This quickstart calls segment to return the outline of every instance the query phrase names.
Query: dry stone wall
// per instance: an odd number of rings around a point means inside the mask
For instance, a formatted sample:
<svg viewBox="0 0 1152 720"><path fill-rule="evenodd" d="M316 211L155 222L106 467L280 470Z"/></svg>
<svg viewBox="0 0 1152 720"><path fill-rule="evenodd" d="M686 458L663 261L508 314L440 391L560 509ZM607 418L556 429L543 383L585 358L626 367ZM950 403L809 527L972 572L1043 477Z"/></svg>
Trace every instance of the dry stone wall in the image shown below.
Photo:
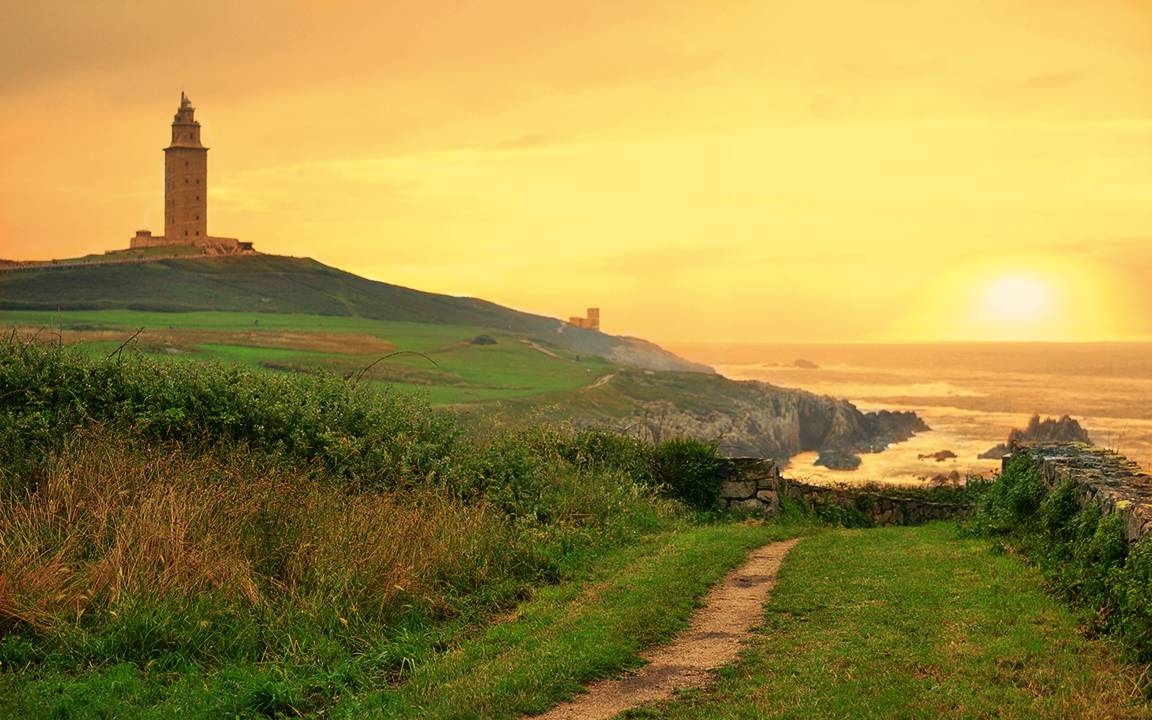
<svg viewBox="0 0 1152 720"><path fill-rule="evenodd" d="M1047 486L1051 489L1066 481L1074 481L1079 491L1078 495L1082 506L1094 504L1106 513L1116 514L1122 521L1128 542L1136 542L1152 530L1152 478L1135 463L1116 453L1101 448L1080 443L1037 444L1019 450L1004 458L1002 467L1006 469L1014 457L1024 456L1038 468Z"/></svg>
<svg viewBox="0 0 1152 720"><path fill-rule="evenodd" d="M942 503L884 493L869 489L823 486L800 482L782 477L775 461L751 458L737 458L729 461L721 487L722 504L727 508L774 516L779 514L781 497L812 506L836 506L847 511L860 513L874 525L913 525L932 521L965 517L971 513L973 507L968 503Z"/></svg>

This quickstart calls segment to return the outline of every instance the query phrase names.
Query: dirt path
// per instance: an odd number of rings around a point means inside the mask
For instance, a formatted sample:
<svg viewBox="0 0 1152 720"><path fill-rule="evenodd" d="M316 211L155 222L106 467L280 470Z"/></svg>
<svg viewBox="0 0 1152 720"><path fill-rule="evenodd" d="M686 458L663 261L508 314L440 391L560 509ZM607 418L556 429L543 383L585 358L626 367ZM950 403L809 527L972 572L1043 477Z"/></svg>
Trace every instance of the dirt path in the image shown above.
<svg viewBox="0 0 1152 720"><path fill-rule="evenodd" d="M585 389L591 389L598 388L603 386L612 380L616 375L616 373L611 373L598 378L595 382L590 385L586 386Z"/></svg>
<svg viewBox="0 0 1152 720"><path fill-rule="evenodd" d="M525 339L521 339L521 342L542 353L553 358L559 358L559 355L547 348L533 341Z"/></svg>
<svg viewBox="0 0 1152 720"><path fill-rule="evenodd" d="M643 655L649 664L622 678L600 681L589 686L586 693L541 715L534 716L534 720L598 720L610 718L627 709L645 703L667 698L676 690L703 685L710 681L713 669L734 662L750 627L761 624L764 604L768 599L782 561L798 539L770 544L754 550L745 564L727 577L708 594L704 606L693 615L689 629L669 645L653 649Z"/></svg>

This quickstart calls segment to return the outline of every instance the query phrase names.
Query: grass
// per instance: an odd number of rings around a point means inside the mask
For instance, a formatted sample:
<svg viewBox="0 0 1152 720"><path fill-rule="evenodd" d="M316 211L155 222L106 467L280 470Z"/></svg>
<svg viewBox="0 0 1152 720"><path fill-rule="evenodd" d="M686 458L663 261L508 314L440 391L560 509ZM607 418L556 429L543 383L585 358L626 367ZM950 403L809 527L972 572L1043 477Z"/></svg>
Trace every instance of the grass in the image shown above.
<svg viewBox="0 0 1152 720"><path fill-rule="evenodd" d="M278 713L352 717L510 717L546 707L593 679L637 664L636 652L682 629L697 599L757 544L806 531L803 526L751 524L690 525L670 504L662 510L617 478L584 476L553 493L548 524L507 520L497 504L462 500L429 487L398 493L344 493L330 483L233 451L224 456L142 452L98 435L71 445L33 495L0 509L0 621L7 629L0 646L0 717L259 717ZM532 587L531 600L515 603Z"/></svg>
<svg viewBox="0 0 1152 720"><path fill-rule="evenodd" d="M618 348L689 368L689 364L657 349L593 331L564 326L559 320L514 310L481 300L429 293L362 278L305 258L258 255L254 256L162 260L138 264L98 264L60 269L30 270L0 274L0 309L7 311L38 311L42 313L105 311L113 312L136 311L176 314L219 312L253 316L254 321L268 314L337 318L351 323L361 319L418 324L479 327L527 337L578 353L606 357Z"/></svg>
<svg viewBox="0 0 1152 720"><path fill-rule="evenodd" d="M552 346L550 356L524 342L524 336L483 327L389 321L327 316L220 312L165 313L124 310L36 312L20 311L0 312L0 323L21 328L24 336L31 336L41 327L40 339L60 339L98 357L114 351L139 328L144 328L127 352L183 360L213 360L281 371L346 375L355 373L394 351L406 352L378 363L364 376L366 381L425 396L437 406L500 400L560 392L585 387L615 368L608 360ZM473 345L471 340L483 334L497 341L493 344Z"/></svg>
<svg viewBox="0 0 1152 720"><path fill-rule="evenodd" d="M1084 638L1076 614L1044 592L1041 575L1014 557L990 553L987 541L960 537L950 524L937 524L924 527L829 531L800 543L786 561L766 612L766 623L737 665L723 672L717 685L658 706L628 713L631 718L707 719L762 718L1145 718L1149 714L1136 680L1140 669L1124 665L1114 647Z"/></svg>
<svg viewBox="0 0 1152 720"><path fill-rule="evenodd" d="M398 688L368 695L345 706L336 716L379 718L516 718L525 713L539 712L575 694L585 683L639 665L638 654L643 648L666 640L685 627L696 602L708 588L744 560L748 550L765 543L813 531L807 525L754 523L708 525L647 538L641 543L609 554L575 580L539 590L532 600L515 609L506 620L467 637L418 666Z"/></svg>
<svg viewBox="0 0 1152 720"><path fill-rule="evenodd" d="M395 684L497 613L510 608L532 588L580 575L600 555L688 525L686 513L619 473L548 465L546 449L520 449L527 458L489 461L488 467L528 460L535 492L506 475L482 494L465 497L433 482L397 490L347 491L331 478L240 448L192 453L170 446L143 448L99 432L82 431L50 465L33 490L0 505L0 717L170 717L175 714L210 717L329 711L343 700ZM734 546L748 540L733 532L726 536ZM710 562L708 555L695 554L694 562Z"/></svg>
<svg viewBox="0 0 1152 720"><path fill-rule="evenodd" d="M1152 538L1147 536L1129 544L1122 515L1125 500L1116 500L1115 511L1108 512L1093 500L1084 499L1085 488L1070 476L1050 487L1030 451L1018 451L1003 473L984 492L969 528L1020 554L1041 571L1051 590L1092 616L1091 632L1113 636L1139 661L1152 663ZM1121 477L1136 469L1124 467L1124 459L1108 451L1085 445L1067 444L1062 452L1082 456L1081 461L1102 466L1103 475Z"/></svg>
<svg viewBox="0 0 1152 720"><path fill-rule="evenodd" d="M470 433L417 399L327 377L285 376L222 365L88 358L67 349L10 341L0 345L0 665L0 717L168 717L180 713L203 717L325 713L357 698L384 713L392 696L364 697L410 678L535 590L586 575L597 559L663 534L682 564L653 579L660 593L686 592L667 622L675 624L724 563L734 563L757 530L691 531L694 514L654 479L686 461L630 438L547 427ZM631 659L610 643L664 631L651 602L640 608L622 582L646 574L637 561L608 584L621 589L611 610L640 623L632 634L602 637L556 681L572 683ZM606 623L606 615L588 615L572 624L554 613L545 622L587 639L584 622ZM675 531L689 531L688 545L678 546ZM539 659L520 659L524 669L540 667ZM715 459L715 449L698 443L700 453ZM453 683L443 674L432 684L449 688Z"/></svg>

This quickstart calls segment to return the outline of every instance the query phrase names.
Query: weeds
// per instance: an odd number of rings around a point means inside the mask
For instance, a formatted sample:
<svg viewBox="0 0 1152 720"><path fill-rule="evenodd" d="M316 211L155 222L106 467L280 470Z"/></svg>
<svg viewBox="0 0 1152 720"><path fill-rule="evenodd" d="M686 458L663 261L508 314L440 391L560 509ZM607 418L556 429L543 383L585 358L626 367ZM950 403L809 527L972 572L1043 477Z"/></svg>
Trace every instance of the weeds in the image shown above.
<svg viewBox="0 0 1152 720"><path fill-rule="evenodd" d="M984 493L968 529L1008 544L1038 566L1055 591L1091 614L1090 631L1116 634L1140 662L1152 662L1152 543L1145 539L1129 547L1118 516L1102 513L1098 505L1081 503L1075 483L1069 480L1049 489L1027 453L1020 453Z"/></svg>

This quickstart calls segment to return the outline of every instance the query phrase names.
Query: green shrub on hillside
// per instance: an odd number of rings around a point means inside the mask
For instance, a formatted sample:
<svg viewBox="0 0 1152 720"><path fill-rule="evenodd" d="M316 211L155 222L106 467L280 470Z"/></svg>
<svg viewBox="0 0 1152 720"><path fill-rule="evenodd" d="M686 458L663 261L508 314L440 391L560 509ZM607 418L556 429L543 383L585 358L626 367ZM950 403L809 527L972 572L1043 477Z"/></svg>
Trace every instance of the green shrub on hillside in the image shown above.
<svg viewBox="0 0 1152 720"><path fill-rule="evenodd" d="M1146 539L1130 547L1125 538L1120 518L1113 514L1105 514L1095 504L1081 505L1077 485L1069 479L1049 490L1035 464L1025 455L1018 455L983 495L971 524L974 530L1011 545L1040 568L1056 590L1075 605L1091 610L1096 631L1116 633L1142 662L1152 661L1152 542Z"/></svg>
<svg viewBox="0 0 1152 720"><path fill-rule="evenodd" d="M589 469L604 467L612 467L628 473L638 481L653 482L654 458L652 445L629 435L617 432L597 429L585 429L565 440L560 447L560 452L567 461L580 468Z"/></svg>
<svg viewBox="0 0 1152 720"><path fill-rule="evenodd" d="M672 496L698 509L711 510L717 505L720 495L724 462L715 443L710 443L688 438L663 441L653 448L653 479Z"/></svg>
<svg viewBox="0 0 1152 720"><path fill-rule="evenodd" d="M64 439L78 428L96 421L145 442L170 441L201 449L220 444L239 444L280 455L293 464L320 468L329 476L370 486L406 486L452 472L458 432L449 419L431 411L423 400L401 393L362 387L334 377L307 377L258 372L215 363L192 363L135 357L119 359L90 359L71 349L22 344L18 339L0 345L0 465L8 479L35 471L43 459L61 450Z"/></svg>

